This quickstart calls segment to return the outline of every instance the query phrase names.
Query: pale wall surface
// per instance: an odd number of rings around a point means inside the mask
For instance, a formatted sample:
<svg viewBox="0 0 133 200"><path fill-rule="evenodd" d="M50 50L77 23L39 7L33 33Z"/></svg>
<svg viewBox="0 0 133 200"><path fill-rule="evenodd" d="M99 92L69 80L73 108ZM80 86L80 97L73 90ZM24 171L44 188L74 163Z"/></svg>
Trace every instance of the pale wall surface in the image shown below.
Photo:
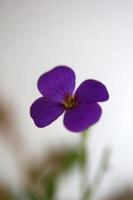
<svg viewBox="0 0 133 200"><path fill-rule="evenodd" d="M132 183L133 175L133 162L131 157L133 149L133 81L133 0L50 0L0 0L0 64L1 62L0 72L1 94L5 97L7 102L15 107L17 118L17 124L28 141L26 147L38 155L44 145L50 149L52 145L65 144L76 144L79 139L78 135L67 132L62 125L62 117L50 126L44 129L39 129L35 127L29 116L29 108L32 102L40 95L36 87L36 83L39 76L44 72L59 64L64 64L72 67L75 71L77 75L77 85L86 78L93 78L102 81L108 88L110 95L110 100L106 103L102 104L103 110L103 115L100 121L92 130L90 141L92 156L92 174L94 173L98 159L104 147L109 147L113 149L111 162L112 170L109 172L101 191L105 192L110 188L112 184L126 180Z"/></svg>

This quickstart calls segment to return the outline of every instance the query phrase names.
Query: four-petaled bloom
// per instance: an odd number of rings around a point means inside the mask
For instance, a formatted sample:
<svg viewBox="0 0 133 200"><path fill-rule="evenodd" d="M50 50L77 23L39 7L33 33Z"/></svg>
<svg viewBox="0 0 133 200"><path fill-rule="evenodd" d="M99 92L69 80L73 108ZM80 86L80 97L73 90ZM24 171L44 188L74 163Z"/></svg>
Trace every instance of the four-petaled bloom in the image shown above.
<svg viewBox="0 0 133 200"><path fill-rule="evenodd" d="M75 74L72 69L66 66L58 66L43 74L39 79L38 84L38 88L40 92L43 96L35 101L32 105L30 110L30 114L34 121L37 127L41 128L45 127L51 123L59 117L65 110L64 119L64 123L65 127L71 131L76 132L80 132L86 129L97 122L101 115L101 106L96 102L100 102L108 100L109 96L108 92L106 88L103 84L98 81L90 79L83 81L74 93L75 85Z"/></svg>

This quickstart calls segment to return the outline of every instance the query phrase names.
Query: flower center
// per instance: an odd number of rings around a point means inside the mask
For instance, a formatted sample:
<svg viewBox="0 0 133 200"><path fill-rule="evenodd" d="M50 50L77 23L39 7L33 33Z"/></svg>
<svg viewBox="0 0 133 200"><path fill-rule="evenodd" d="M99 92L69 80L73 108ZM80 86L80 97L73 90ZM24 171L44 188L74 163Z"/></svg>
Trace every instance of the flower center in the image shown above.
<svg viewBox="0 0 133 200"><path fill-rule="evenodd" d="M75 107L77 104L76 100L74 96L68 96L64 101L63 103L65 107L65 108L69 109Z"/></svg>

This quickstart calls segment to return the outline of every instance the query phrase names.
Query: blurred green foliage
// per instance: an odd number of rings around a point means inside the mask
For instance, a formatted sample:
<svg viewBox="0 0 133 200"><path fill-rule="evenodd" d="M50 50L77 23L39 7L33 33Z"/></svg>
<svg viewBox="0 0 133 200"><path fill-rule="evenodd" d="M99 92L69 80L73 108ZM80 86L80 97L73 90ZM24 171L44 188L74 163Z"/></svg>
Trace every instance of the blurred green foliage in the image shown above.
<svg viewBox="0 0 133 200"><path fill-rule="evenodd" d="M65 173L66 173L70 170L76 165L79 164L80 160L80 155L78 150L76 149L78 148L72 149L68 148L70 149L60 149L55 151L49 155L47 160L45 160L44 167L43 165L42 169L32 170L30 172L30 181L34 182L35 180L37 183L38 189L36 190L29 188L28 192L27 190L27 194L31 200L54 200L55 195L59 178Z"/></svg>
<svg viewBox="0 0 133 200"><path fill-rule="evenodd" d="M108 166L109 158L109 154L107 151L104 153L96 173L96 176L92 185L87 186L86 181L86 177L85 173L87 170L87 165L88 153L86 148L87 146L87 132L85 132L85 133L81 135L81 140L79 145L78 145L74 148L61 148L57 149L50 153L49 153L48 157L44 159L38 167L36 167L32 166L31 168L26 171L26 175L27 181L25 187L25 191L23 195L21 193L20 197L16 197L8 191L4 192L0 196L0 200L55 200L57 189L58 183L60 178L63 174L67 173L71 170L76 166L78 166L80 170L81 174L81 200L90 200L92 196L92 194L98 187L103 178L104 172L107 170ZM83 187L86 186L88 187Z"/></svg>

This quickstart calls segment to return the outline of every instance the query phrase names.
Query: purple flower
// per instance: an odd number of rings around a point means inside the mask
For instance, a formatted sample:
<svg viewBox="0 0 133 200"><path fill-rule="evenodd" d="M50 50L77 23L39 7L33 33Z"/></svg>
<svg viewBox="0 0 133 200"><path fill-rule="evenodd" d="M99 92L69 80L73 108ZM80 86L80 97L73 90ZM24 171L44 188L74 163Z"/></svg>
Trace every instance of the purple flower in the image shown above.
<svg viewBox="0 0 133 200"><path fill-rule="evenodd" d="M101 115L101 106L96 102L100 102L108 100L109 96L108 92L105 86L101 83L95 80L90 79L83 81L74 93L75 85L75 74L72 69L66 66L58 66L53 69L43 74L39 79L38 84L38 88L40 92L43 96L36 100L32 105L30 110L30 114L33 119L36 126L40 128L45 127L50 124L58 118L65 110L64 119L64 123L65 127L71 131L76 132L80 132L86 129L97 122Z"/></svg>

